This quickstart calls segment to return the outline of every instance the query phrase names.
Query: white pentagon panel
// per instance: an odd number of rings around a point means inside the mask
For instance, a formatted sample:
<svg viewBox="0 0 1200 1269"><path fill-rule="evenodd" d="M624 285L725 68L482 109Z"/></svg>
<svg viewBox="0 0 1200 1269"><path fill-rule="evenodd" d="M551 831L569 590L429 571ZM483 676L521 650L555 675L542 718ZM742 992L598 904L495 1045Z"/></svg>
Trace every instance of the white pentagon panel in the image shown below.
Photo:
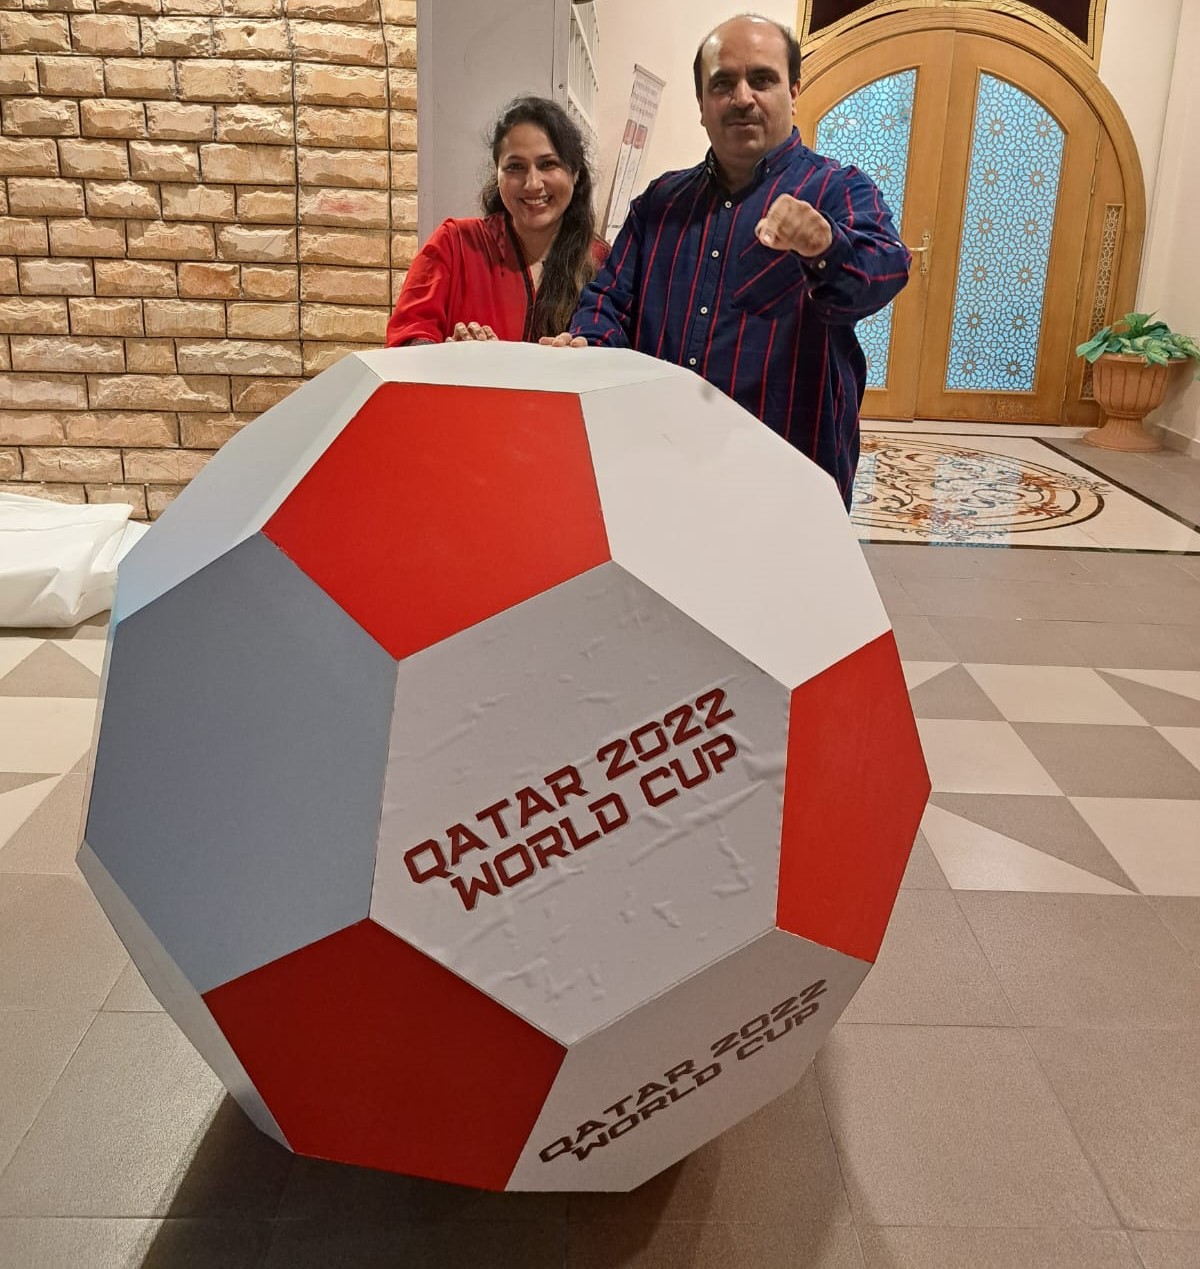
<svg viewBox="0 0 1200 1269"><path fill-rule="evenodd" d="M409 658L399 665L371 917L561 1042L574 1042L774 926L789 696L779 684L616 565L608 563Z"/></svg>
<svg viewBox="0 0 1200 1269"><path fill-rule="evenodd" d="M786 686L795 687L891 628L834 482L803 455L712 386L687 371L683 379L661 380L590 394L581 399L612 558Z"/></svg>
<svg viewBox="0 0 1200 1269"><path fill-rule="evenodd" d="M506 1189L556 1191L631 1189L639 1185L793 1086L864 978L869 965L781 931L772 930L570 1049Z"/></svg>

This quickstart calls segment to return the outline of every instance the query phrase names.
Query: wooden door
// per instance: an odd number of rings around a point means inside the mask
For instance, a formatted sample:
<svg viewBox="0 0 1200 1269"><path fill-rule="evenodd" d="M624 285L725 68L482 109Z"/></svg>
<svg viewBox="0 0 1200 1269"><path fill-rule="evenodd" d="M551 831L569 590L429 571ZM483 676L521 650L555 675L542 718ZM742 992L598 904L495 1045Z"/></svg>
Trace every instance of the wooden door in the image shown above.
<svg viewBox="0 0 1200 1269"><path fill-rule="evenodd" d="M986 32L956 28L943 18L933 30L904 30L870 42L802 83L796 122L812 148L859 166L879 184L915 257L910 283L891 308L858 328L869 365L864 417L900 419L925 418L972 421L1091 422L1095 414L1074 353L1097 309L1086 282L1104 272L1097 260L1102 228L1091 207L1092 191L1104 178L1115 151L1085 93L1046 57Z"/></svg>

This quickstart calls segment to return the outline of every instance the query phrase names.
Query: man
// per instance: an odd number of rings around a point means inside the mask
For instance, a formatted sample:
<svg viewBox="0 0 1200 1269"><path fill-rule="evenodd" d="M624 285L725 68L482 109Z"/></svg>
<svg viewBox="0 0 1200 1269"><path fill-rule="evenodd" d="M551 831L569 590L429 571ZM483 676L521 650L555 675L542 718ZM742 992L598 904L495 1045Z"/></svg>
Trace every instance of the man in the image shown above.
<svg viewBox="0 0 1200 1269"><path fill-rule="evenodd" d="M884 307L907 282L910 259L877 187L855 168L844 168L804 147L791 119L799 87L800 49L790 30L764 18L741 15L717 27L701 44L694 63L695 90L712 149L700 166L660 177L633 204L606 264L583 292L568 334L546 343L630 347L693 369L760 418L833 476L849 508L858 456L858 410L865 384L865 359L854 333L854 323Z"/></svg>

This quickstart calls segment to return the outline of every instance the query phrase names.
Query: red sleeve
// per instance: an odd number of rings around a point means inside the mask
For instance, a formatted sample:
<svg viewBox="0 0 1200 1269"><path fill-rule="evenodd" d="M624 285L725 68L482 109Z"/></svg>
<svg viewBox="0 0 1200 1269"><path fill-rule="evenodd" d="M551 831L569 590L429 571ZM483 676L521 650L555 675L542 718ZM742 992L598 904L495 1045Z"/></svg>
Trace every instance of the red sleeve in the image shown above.
<svg viewBox="0 0 1200 1269"><path fill-rule="evenodd" d="M592 258L597 268L603 265L609 254L610 248L609 244L603 239L597 236L593 238L592 249Z"/></svg>
<svg viewBox="0 0 1200 1269"><path fill-rule="evenodd" d="M451 306L451 282L460 252L456 234L449 220L437 228L413 261L386 330L386 346L391 347L403 345L419 338L441 344L450 333L448 318Z"/></svg>

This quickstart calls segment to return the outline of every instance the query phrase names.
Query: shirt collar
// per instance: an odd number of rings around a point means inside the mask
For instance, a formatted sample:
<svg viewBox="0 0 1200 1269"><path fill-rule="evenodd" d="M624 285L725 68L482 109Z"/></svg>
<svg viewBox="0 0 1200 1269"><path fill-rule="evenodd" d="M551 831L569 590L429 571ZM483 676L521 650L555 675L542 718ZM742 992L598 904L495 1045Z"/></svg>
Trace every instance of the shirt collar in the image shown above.
<svg viewBox="0 0 1200 1269"><path fill-rule="evenodd" d="M788 155L801 144L800 133L794 126L789 137L764 155L755 166L750 182L745 188L749 190L754 188L774 172ZM722 188L719 167L711 146L705 156L704 167L711 181Z"/></svg>

